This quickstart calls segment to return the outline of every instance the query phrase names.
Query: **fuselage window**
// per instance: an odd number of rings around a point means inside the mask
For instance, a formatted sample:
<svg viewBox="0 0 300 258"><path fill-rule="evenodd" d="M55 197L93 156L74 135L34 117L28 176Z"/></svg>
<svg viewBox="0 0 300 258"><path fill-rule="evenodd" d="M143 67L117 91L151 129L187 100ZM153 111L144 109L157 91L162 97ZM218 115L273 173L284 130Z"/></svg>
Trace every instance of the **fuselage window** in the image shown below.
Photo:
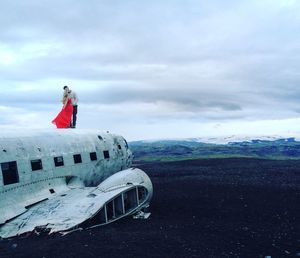
<svg viewBox="0 0 300 258"><path fill-rule="evenodd" d="M56 167L63 166L64 166L64 161L62 156L58 156L60 157L54 157L54 162Z"/></svg>
<svg viewBox="0 0 300 258"><path fill-rule="evenodd" d="M126 149L128 149L128 144L125 138L122 139L124 140Z"/></svg>
<svg viewBox="0 0 300 258"><path fill-rule="evenodd" d="M121 150L122 149L120 144L118 144L118 149Z"/></svg>
<svg viewBox="0 0 300 258"><path fill-rule="evenodd" d="M3 176L3 181L4 185L14 184L19 182L19 178L17 166L17 162L15 161L11 161L13 162L9 162L1 163L2 174Z"/></svg>
<svg viewBox="0 0 300 258"><path fill-rule="evenodd" d="M31 160L31 165L32 171L41 170L43 169L42 164L42 163L41 159L36 159L38 160Z"/></svg>
<svg viewBox="0 0 300 258"><path fill-rule="evenodd" d="M110 158L109 151L108 150L104 150L103 153L105 159L109 159Z"/></svg>
<svg viewBox="0 0 300 258"><path fill-rule="evenodd" d="M75 154L74 156L73 154L74 162L75 164L79 163L83 163L82 162L81 154Z"/></svg>
<svg viewBox="0 0 300 258"><path fill-rule="evenodd" d="M96 152L92 152L91 151L90 156L91 161L97 160L97 156Z"/></svg>

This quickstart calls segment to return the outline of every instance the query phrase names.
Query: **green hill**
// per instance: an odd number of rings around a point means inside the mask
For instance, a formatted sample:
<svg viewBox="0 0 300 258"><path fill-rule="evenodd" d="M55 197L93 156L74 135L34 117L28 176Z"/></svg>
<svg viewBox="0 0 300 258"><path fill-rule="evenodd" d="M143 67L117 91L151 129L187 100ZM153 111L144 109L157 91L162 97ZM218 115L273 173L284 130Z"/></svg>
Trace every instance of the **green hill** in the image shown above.
<svg viewBox="0 0 300 258"><path fill-rule="evenodd" d="M280 139L272 141L262 140L253 140L249 142L233 142L226 144L215 144L203 143L195 141L175 140L168 140L148 142L144 141L140 141L130 142L129 145L135 157L135 161L170 161L191 159L208 158L246 157L269 159L300 159L300 143L293 138L288 139Z"/></svg>

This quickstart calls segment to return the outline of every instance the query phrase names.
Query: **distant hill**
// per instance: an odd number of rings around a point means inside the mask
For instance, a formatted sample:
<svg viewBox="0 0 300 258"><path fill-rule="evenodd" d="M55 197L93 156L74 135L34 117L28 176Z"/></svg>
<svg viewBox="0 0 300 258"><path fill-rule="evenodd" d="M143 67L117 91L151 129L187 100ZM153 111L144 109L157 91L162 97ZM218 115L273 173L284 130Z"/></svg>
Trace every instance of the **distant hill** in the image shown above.
<svg viewBox="0 0 300 258"><path fill-rule="evenodd" d="M136 161L170 161L190 159L209 158L245 157L272 159L300 159L300 142L294 138L281 138L275 139L273 138L251 139L236 141L228 141L225 143L219 144L216 138L216 143L201 142L201 139L167 140L145 141L135 141L128 143L133 153Z"/></svg>

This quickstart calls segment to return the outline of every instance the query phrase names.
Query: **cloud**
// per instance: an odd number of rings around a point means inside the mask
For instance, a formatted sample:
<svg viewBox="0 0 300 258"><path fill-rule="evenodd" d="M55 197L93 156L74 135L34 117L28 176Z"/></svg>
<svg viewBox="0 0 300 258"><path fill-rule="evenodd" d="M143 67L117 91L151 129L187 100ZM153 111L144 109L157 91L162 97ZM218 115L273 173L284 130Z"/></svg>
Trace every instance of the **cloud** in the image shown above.
<svg viewBox="0 0 300 258"><path fill-rule="evenodd" d="M67 84L78 93L80 100L80 114L84 127L98 126L117 127L124 132L128 124L133 128L134 121L140 124L145 136L155 126L171 130L177 121L182 127L198 128L194 123L213 124L210 128L215 128L215 124L234 123L246 123L253 121L294 119L298 117L300 108L299 98L300 94L299 51L300 3L296 1L281 0L239 1L202 1L190 0L144 1L130 0L98 1L94 0L83 2L71 0L42 2L35 0L30 0L23 3L5 0L1 2L0 19L0 82L2 89L0 97L2 124L16 124L24 126L29 119L39 120L45 128L59 109L63 85Z"/></svg>

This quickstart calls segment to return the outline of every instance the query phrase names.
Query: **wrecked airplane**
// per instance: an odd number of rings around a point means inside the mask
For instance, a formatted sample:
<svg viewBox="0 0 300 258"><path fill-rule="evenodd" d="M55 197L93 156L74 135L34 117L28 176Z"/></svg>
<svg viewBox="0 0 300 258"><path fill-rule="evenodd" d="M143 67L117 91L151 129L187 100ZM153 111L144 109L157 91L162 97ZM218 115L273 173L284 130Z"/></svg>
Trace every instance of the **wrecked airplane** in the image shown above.
<svg viewBox="0 0 300 258"><path fill-rule="evenodd" d="M133 157L126 141L122 136L95 131L77 130L51 130L26 133L19 133L13 132L9 134L0 133L0 161L1 165L0 182L0 238L7 238L31 232L45 232L49 233L58 232L65 233L81 228L88 228L113 222L125 216L142 213L145 208L149 206L153 191L152 184L148 176L140 169L131 167Z"/></svg>

